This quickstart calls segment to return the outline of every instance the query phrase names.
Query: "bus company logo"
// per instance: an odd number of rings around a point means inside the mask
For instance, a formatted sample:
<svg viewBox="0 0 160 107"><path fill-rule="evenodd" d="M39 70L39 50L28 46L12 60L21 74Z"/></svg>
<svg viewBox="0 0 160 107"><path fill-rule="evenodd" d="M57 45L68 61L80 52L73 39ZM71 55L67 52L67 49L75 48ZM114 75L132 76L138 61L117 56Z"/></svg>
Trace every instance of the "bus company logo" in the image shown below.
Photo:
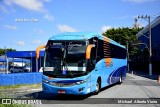
<svg viewBox="0 0 160 107"><path fill-rule="evenodd" d="M75 43L69 42L68 47L69 51L70 50L74 47L79 47L83 45L80 43Z"/></svg>
<svg viewBox="0 0 160 107"><path fill-rule="evenodd" d="M2 99L2 104L11 104L11 99Z"/></svg>
<svg viewBox="0 0 160 107"><path fill-rule="evenodd" d="M109 67L113 67L113 62L106 62L106 66Z"/></svg>
<svg viewBox="0 0 160 107"><path fill-rule="evenodd" d="M110 65L111 68L113 66L113 62L111 62Z"/></svg>

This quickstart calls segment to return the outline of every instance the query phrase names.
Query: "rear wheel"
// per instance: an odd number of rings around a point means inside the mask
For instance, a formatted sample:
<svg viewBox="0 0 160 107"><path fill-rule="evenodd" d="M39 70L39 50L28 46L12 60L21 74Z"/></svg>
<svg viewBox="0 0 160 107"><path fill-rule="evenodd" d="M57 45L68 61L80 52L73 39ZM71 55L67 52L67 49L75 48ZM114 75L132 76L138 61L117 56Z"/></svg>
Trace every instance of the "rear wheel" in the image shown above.
<svg viewBox="0 0 160 107"><path fill-rule="evenodd" d="M119 84L123 83L122 82L122 73L119 78Z"/></svg>

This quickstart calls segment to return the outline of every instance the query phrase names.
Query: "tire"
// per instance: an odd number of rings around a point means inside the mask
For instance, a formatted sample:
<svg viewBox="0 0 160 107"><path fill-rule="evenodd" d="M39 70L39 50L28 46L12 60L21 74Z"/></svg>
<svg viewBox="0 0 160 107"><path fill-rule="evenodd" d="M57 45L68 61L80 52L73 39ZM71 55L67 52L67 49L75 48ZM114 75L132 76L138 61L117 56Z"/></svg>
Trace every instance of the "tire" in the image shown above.
<svg viewBox="0 0 160 107"><path fill-rule="evenodd" d="M98 78L96 85L96 90L94 91L94 95L98 95L100 91L101 87L101 83L99 79Z"/></svg>
<svg viewBox="0 0 160 107"><path fill-rule="evenodd" d="M117 83L121 84L122 82L122 73L119 78L119 82Z"/></svg>
<svg viewBox="0 0 160 107"><path fill-rule="evenodd" d="M13 73L12 69L10 72Z"/></svg>

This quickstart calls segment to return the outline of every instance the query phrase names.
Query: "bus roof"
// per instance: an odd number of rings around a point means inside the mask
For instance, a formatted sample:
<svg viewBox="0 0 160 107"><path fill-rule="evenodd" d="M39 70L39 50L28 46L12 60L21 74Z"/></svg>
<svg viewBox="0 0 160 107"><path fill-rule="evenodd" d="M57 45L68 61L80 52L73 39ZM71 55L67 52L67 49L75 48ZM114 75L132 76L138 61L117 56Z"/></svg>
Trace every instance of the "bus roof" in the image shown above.
<svg viewBox="0 0 160 107"><path fill-rule="evenodd" d="M96 37L102 40L104 40L104 36L97 33L91 32L67 32L65 33L61 33L53 36L48 40L83 40L87 39L85 40L92 39L90 38ZM111 43L119 46L123 48L126 48L122 45L121 45L113 40L108 38L110 42Z"/></svg>
<svg viewBox="0 0 160 107"><path fill-rule="evenodd" d="M89 39L98 35L100 35L98 33L84 32L65 32L67 33L62 33L55 35L50 38L50 40L78 40Z"/></svg>

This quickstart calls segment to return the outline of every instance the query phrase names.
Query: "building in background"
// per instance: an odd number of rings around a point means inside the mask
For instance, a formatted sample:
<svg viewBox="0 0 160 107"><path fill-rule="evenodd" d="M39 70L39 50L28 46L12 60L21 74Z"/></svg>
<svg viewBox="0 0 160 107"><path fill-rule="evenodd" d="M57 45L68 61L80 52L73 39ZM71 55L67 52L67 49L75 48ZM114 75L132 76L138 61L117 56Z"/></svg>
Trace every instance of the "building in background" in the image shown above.
<svg viewBox="0 0 160 107"><path fill-rule="evenodd" d="M160 68L160 16L158 17L154 20L151 23L151 27L152 43L152 59L151 57L152 63L152 69L153 73L159 74ZM140 46L141 53L136 56L132 57L131 59L131 63L132 69L140 70L149 72L149 53L148 48L144 45L140 45L139 48ZM145 43L149 48L149 27L147 24L147 26L143 28L140 32L138 32L136 36L137 36L139 41L142 43Z"/></svg>
<svg viewBox="0 0 160 107"><path fill-rule="evenodd" d="M11 67L12 69L15 66L21 67L25 66L25 67L29 68L30 72L38 72L41 67L43 67L44 51L41 51L40 54L40 58L36 60L35 53L35 51L16 51L12 52L7 52L6 57L1 57L0 60L0 70L4 72L5 70L5 73L9 73Z"/></svg>

